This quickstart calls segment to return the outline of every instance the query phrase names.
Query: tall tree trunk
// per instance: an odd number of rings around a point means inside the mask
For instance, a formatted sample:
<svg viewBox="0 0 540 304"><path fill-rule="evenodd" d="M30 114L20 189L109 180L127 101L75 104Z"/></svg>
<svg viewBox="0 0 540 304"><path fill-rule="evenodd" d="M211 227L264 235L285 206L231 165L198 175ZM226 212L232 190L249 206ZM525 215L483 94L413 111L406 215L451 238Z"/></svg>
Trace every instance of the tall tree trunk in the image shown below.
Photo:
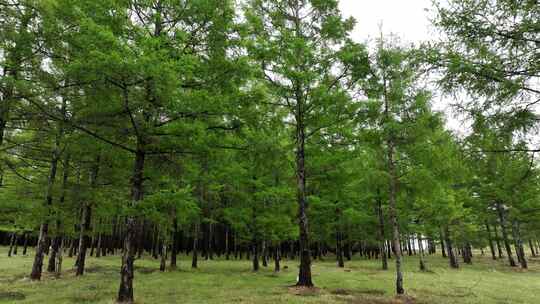
<svg viewBox="0 0 540 304"><path fill-rule="evenodd" d="M515 244L516 254L518 258L518 260L520 264L523 269L527 269L528 267L527 261L525 255L524 249L523 242L521 238L519 223L516 219L512 223L512 230Z"/></svg>
<svg viewBox="0 0 540 304"><path fill-rule="evenodd" d="M11 257L13 252L13 250L16 240L16 232L12 232L11 237L10 243L10 247L8 253L8 257Z"/></svg>
<svg viewBox="0 0 540 304"><path fill-rule="evenodd" d="M96 258L100 258L102 254L102 234L103 233L99 232L98 233L96 248Z"/></svg>
<svg viewBox="0 0 540 304"><path fill-rule="evenodd" d="M171 253L170 265L171 269L176 269L177 267L177 258L178 246L177 241L178 227L178 223L176 215L176 210L174 210L173 225L173 229L171 237L171 250L170 255Z"/></svg>
<svg viewBox="0 0 540 304"><path fill-rule="evenodd" d="M26 233L25 231L24 236L23 255L26 255L27 253L28 241L29 237L29 233Z"/></svg>
<svg viewBox="0 0 540 304"><path fill-rule="evenodd" d="M63 254L63 250L64 238L61 238L60 241L59 247L55 261L55 276L58 277L60 276L62 268Z"/></svg>
<svg viewBox="0 0 540 304"><path fill-rule="evenodd" d="M49 259L47 268L47 272L53 273L56 269L56 261L58 252L60 248L60 243L62 242L62 238L59 234L59 231L57 231L57 235L53 238L51 246L51 251L49 255Z"/></svg>
<svg viewBox="0 0 540 304"><path fill-rule="evenodd" d="M387 144L388 146L388 166L390 178L389 193L390 191L389 202L389 214L393 230L393 243L395 251L396 277L396 294L404 294L405 291L403 287L403 275L401 267L402 259L402 253L400 241L400 236L398 220L396 199L397 197L397 175L395 167L394 158L394 148L392 140L388 140Z"/></svg>
<svg viewBox="0 0 540 304"><path fill-rule="evenodd" d="M419 267L421 271L427 271L427 269L424 257L424 250L422 240L422 236L419 234L417 238L418 242L419 252Z"/></svg>
<svg viewBox="0 0 540 304"><path fill-rule="evenodd" d="M380 197L378 196L377 199L377 205L378 225L378 229L379 247L381 255L382 267L383 270L387 270L388 268L387 254L385 248L385 242L384 219L382 207L382 203ZM379 188L377 191L378 195L379 194Z"/></svg>
<svg viewBox="0 0 540 304"><path fill-rule="evenodd" d="M262 263L263 267L267 267L268 266L267 259L267 251L266 240L263 239L262 244L262 250L261 255Z"/></svg>
<svg viewBox="0 0 540 304"><path fill-rule="evenodd" d="M252 246L251 244L253 256L252 258L253 270L255 272L259 270L259 258L258 243L256 240L252 240Z"/></svg>
<svg viewBox="0 0 540 304"><path fill-rule="evenodd" d="M56 138L50 164L50 168L47 185L45 204L47 214L40 227L40 231L33 264L30 276L30 280L40 280L41 278L44 256L47 244L49 225L48 215L53 199L52 195L56 177L58 163L60 156L60 139L62 135L62 131L60 131Z"/></svg>
<svg viewBox="0 0 540 304"><path fill-rule="evenodd" d="M440 238L441 250L442 256L443 258L447 258L446 247L446 245L444 241L444 235L441 227L440 234Z"/></svg>
<svg viewBox="0 0 540 304"><path fill-rule="evenodd" d="M305 132L304 119L303 98L297 87L296 94L297 105L296 114L296 173L297 191L298 213L299 234L300 264L297 286L313 287L311 271L311 258L309 242L309 228L307 212L306 187L305 154Z"/></svg>
<svg viewBox="0 0 540 304"><path fill-rule="evenodd" d="M136 251L136 239L138 224L138 219L131 215L129 215L126 220L126 228L124 240L124 250L122 258L121 277L117 300L118 303L133 303L134 299L133 294L134 262ZM144 166L145 162L145 153L143 149L138 148L135 154L135 159L132 178L131 195L132 205L136 204L143 199ZM141 143L137 145L140 147Z"/></svg>
<svg viewBox="0 0 540 304"><path fill-rule="evenodd" d="M198 245L199 227L199 223L196 223L194 226L193 244L192 263L192 268L197 268L198 260Z"/></svg>
<svg viewBox="0 0 540 304"><path fill-rule="evenodd" d="M492 257L493 260L495 260L497 259L494 247L492 236L491 232L490 227L487 221L486 220L485 224L488 236L488 241L490 250Z"/></svg>
<svg viewBox="0 0 540 304"><path fill-rule="evenodd" d="M49 272L55 272L58 276L60 273L58 265L61 265L62 259L58 260L59 257L62 253L58 251L61 250L63 241L63 225L60 216L57 215L56 224L56 235L52 242L52 251L49 257L49 262L47 270ZM62 186L61 195L59 201L59 206L61 209L64 204L68 186L69 170L70 154L67 152L62 166L63 170Z"/></svg>
<svg viewBox="0 0 540 304"><path fill-rule="evenodd" d="M225 225L225 250L226 260L229 260L230 258L229 238L229 229L227 225Z"/></svg>
<svg viewBox="0 0 540 304"><path fill-rule="evenodd" d="M166 262L167 248L166 243L163 239L161 249L160 269L160 272L164 272L166 267Z"/></svg>
<svg viewBox="0 0 540 304"><path fill-rule="evenodd" d="M281 260L280 252L280 248L279 244L275 246L274 251L274 272L280 272L280 258Z"/></svg>
<svg viewBox="0 0 540 304"><path fill-rule="evenodd" d="M76 277L84 274L85 263L87 248L90 242L90 238L89 234L91 223L91 214L92 210L89 202L83 202L82 210L83 210L81 219L79 243L79 247L78 252L76 266Z"/></svg>
<svg viewBox="0 0 540 304"><path fill-rule="evenodd" d="M529 239L529 245L532 257L536 257L537 255L537 253L535 251L535 245L534 247L533 243L531 239Z"/></svg>
<svg viewBox="0 0 540 304"><path fill-rule="evenodd" d="M494 227L495 241L496 246L497 246L498 257L501 258L503 257L503 253L501 243L500 245L500 241L499 234L497 228L497 224L496 224L492 227Z"/></svg>
<svg viewBox="0 0 540 304"><path fill-rule="evenodd" d="M510 266L514 267L517 266L513 257L511 248L510 243L508 237L506 223L506 219L503 208L501 202L497 202L496 207L499 218L501 229L503 240L508 258L508 263L509 261Z"/></svg>
<svg viewBox="0 0 540 304"><path fill-rule="evenodd" d="M208 223L208 229L207 248L207 254L206 259L210 258L208 259L212 260L213 258L213 252L214 248L213 243L214 232L213 230L214 228L212 222Z"/></svg>
<svg viewBox="0 0 540 304"><path fill-rule="evenodd" d="M343 268L344 266L342 239L342 235L339 229L339 227L336 232L336 255L338 263L338 267Z"/></svg>
<svg viewBox="0 0 540 304"><path fill-rule="evenodd" d="M450 232L448 225L446 226L445 227L445 234L444 232L446 246L447 248L447 253L449 257L449 261L451 269L452 268L459 268L459 263L453 248L451 239Z"/></svg>
<svg viewBox="0 0 540 304"><path fill-rule="evenodd" d="M464 263L468 264L472 264L472 258L471 245L468 243L470 242L466 242L462 249L462 254L464 262Z"/></svg>

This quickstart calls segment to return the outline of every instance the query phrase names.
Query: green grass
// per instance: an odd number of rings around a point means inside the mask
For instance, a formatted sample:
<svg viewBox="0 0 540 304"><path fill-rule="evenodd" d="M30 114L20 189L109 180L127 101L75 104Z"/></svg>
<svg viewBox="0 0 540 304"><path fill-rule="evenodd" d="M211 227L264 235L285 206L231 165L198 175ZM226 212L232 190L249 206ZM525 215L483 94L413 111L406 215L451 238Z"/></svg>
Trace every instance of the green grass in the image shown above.
<svg viewBox="0 0 540 304"><path fill-rule="evenodd" d="M429 272L423 273L417 270L417 257L406 257L404 279L407 297L395 298L393 294L394 282L393 263L389 271L382 271L378 260L364 260L359 258L347 263L344 269L338 268L330 256L325 262L313 262L313 279L319 290L300 294L288 288L295 283L298 262L285 260L281 264L289 267L278 274L274 274L271 267L253 274L250 261L201 260L197 270L191 270L189 257L181 256L178 270L159 273L159 261L147 257L137 261L134 286L136 303L360 303L476 303L524 303L531 304L540 303L540 260L530 260L530 270L522 270L505 266L503 261L492 262L489 258L476 256L473 265L464 265L458 270L449 270L446 260L438 256L428 257ZM83 277L75 277L72 269L73 259L64 258L65 271L58 280L45 273L41 282L30 282L27 277L31 267L33 255L7 257L7 249L2 247L0 251L0 303L113 303L118 286L120 257L116 256L97 259L89 256L87 271Z"/></svg>

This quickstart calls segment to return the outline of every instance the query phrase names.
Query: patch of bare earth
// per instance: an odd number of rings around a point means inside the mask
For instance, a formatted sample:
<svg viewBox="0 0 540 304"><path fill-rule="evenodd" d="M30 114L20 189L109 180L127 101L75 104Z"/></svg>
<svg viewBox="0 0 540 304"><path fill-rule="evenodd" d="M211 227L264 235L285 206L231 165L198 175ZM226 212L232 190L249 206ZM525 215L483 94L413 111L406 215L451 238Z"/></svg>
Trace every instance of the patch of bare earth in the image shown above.
<svg viewBox="0 0 540 304"><path fill-rule="evenodd" d="M287 291L291 294L299 296L312 296L319 295L320 293L320 289L316 287L295 286L294 286L289 286Z"/></svg>
<svg viewBox="0 0 540 304"><path fill-rule="evenodd" d="M420 302L417 302L416 299L410 296L403 295L401 296L396 296L392 298L383 297L382 295L368 294L367 293L361 294L345 290L338 289L331 292L333 294L337 296L339 300L341 300L346 303L355 304L420 304Z"/></svg>

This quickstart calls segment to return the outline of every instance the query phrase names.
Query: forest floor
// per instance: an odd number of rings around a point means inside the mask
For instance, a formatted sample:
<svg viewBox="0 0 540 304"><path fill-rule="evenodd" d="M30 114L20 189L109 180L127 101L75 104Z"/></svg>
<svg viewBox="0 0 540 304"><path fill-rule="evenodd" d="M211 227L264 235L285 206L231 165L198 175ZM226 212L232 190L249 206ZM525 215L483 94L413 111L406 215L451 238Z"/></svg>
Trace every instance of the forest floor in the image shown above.
<svg viewBox="0 0 540 304"><path fill-rule="evenodd" d="M409 304L432 303L480 303L484 304L521 303L533 304L540 303L540 259L531 259L529 271L505 266L505 260L493 261L487 257L474 256L473 265L464 265L458 270L449 269L446 260L438 255L428 257L429 272L419 272L417 257L405 257L404 283L407 296L399 298L393 296L394 281L393 260L390 261L390 271L381 271L379 260L365 260L357 257L340 270L330 256L323 262L315 261L313 265L313 280L317 287L313 290L298 290L288 287L295 283L298 261L282 260L282 272L278 274L273 273L273 263L256 273L251 271L251 262L246 260L241 261L217 259L208 261L200 260L199 269L191 270L189 257L181 256L178 270L159 273L159 261L148 257L137 261L134 285L136 303L313 303L390 304L405 303ZM65 257L63 266L65 270L59 280L45 273L41 282L30 282L27 277L31 268L33 255L18 255L8 259L6 247L0 247L0 303L113 303L119 283L120 256L109 256L97 259L92 257L87 258L87 271L83 277L76 277L71 269L74 259Z"/></svg>

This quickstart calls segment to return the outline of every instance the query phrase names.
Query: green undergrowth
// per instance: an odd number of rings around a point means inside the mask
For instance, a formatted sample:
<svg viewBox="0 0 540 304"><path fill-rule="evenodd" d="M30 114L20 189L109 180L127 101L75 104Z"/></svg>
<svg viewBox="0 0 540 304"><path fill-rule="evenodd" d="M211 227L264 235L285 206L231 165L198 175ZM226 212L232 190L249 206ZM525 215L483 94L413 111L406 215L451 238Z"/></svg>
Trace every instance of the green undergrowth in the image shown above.
<svg viewBox="0 0 540 304"><path fill-rule="evenodd" d="M313 278L316 288L308 290L292 288L297 277L298 261L282 260L282 272L275 274L272 264L256 273L252 272L250 260L227 261L222 258L211 260L200 260L199 269L191 269L189 257L180 255L178 270L159 272L159 261L148 257L136 261L136 270L134 284L136 303L354 303L358 304L371 303L379 304L400 303L484 303L488 304L517 303L529 304L540 303L540 259L531 259L529 270L507 267L503 260L493 261L487 257L475 256L472 265L464 265L458 270L449 269L446 260L437 255L428 257L429 272L419 272L417 257L405 257L404 272L406 296L394 297L394 276L392 260L388 271L380 270L380 262L356 257L343 268L338 268L332 256L323 261L315 261L313 265ZM26 256L18 255L8 259L6 247L0 247L0 303L113 303L119 283L120 256L110 256L99 258L89 257L84 277L75 277L72 268L74 259L65 257L63 266L65 270L59 279L45 273L41 282L33 282L28 279L33 257L32 252Z"/></svg>

